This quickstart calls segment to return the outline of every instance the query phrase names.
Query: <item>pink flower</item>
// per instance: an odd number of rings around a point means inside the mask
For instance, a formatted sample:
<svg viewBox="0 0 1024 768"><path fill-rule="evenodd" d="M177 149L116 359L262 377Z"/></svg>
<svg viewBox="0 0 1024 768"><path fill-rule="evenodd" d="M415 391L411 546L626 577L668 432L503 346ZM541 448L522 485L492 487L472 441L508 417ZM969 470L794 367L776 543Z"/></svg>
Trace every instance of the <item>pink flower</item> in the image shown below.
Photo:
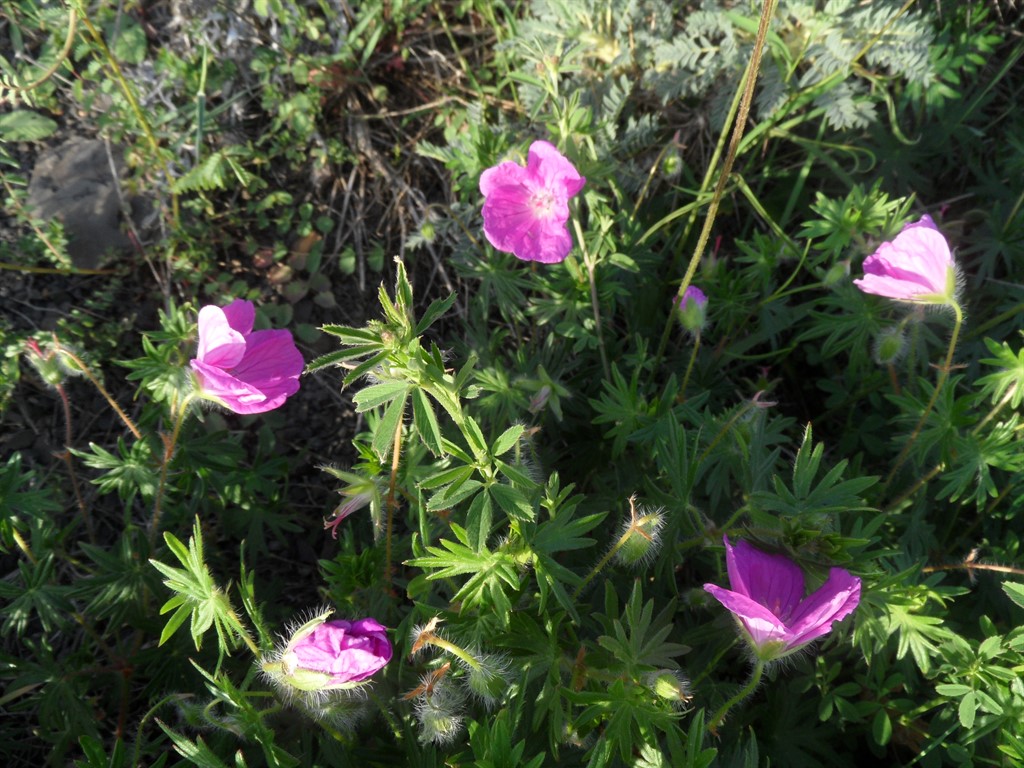
<svg viewBox="0 0 1024 768"><path fill-rule="evenodd" d="M956 265L947 242L929 216L925 215L917 222L906 225L893 241L882 243L876 251L863 262L865 277L852 281L861 291L901 301L932 304L949 304L956 301L957 285Z"/></svg>
<svg viewBox="0 0 1024 768"><path fill-rule="evenodd" d="M392 658L392 646L386 634L386 628L370 617L355 621L341 620L325 621L330 612L315 617L296 630L283 649L279 650L273 660L263 663L262 669L286 694L311 693L315 695L356 687L385 666Z"/></svg>
<svg viewBox="0 0 1024 768"><path fill-rule="evenodd" d="M584 187L585 180L571 163L551 144L545 141L536 141L530 146L526 168L508 160L484 171L478 185L485 198L483 208L484 232L489 242L498 250L511 253L523 260L555 263L563 261L572 248L572 238L566 226L569 215L568 201Z"/></svg>
<svg viewBox="0 0 1024 768"><path fill-rule="evenodd" d="M255 317L255 307L250 301L236 300L224 308L211 305L203 307L198 314L199 338L197 356L190 364L198 379L201 396L219 403L238 414L255 414L275 409L299 389L298 378L304 367L304 361L287 330L252 330Z"/></svg>
<svg viewBox="0 0 1024 768"><path fill-rule="evenodd" d="M697 307L703 307L708 301L706 294L697 286L689 285L685 291L679 303L680 309L685 311L692 301Z"/></svg>
<svg viewBox="0 0 1024 768"><path fill-rule="evenodd" d="M725 589L713 584L705 584L703 588L735 615L757 658L766 661L778 659L791 653L829 632L833 624L852 613L860 601L861 581L842 568L832 568L825 583L811 595L804 597L804 577L798 566L786 557L762 552L742 541L733 547L725 537L726 560L731 589Z"/></svg>

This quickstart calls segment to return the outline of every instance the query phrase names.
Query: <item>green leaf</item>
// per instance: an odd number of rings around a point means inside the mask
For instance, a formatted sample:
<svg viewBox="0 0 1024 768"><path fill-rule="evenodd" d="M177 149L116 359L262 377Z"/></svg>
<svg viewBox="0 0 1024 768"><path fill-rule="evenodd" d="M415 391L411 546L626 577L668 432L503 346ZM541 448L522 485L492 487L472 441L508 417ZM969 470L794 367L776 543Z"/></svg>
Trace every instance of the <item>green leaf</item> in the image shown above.
<svg viewBox="0 0 1024 768"><path fill-rule="evenodd" d="M961 700L958 709L958 714L959 720L963 728L970 730L974 726L977 704L976 697L974 691L969 691Z"/></svg>
<svg viewBox="0 0 1024 768"><path fill-rule="evenodd" d="M357 413L362 413L384 404L392 401L396 398L404 396L410 386L408 382L395 380L397 381L388 381L370 386L359 391L353 398Z"/></svg>
<svg viewBox="0 0 1024 768"><path fill-rule="evenodd" d="M443 455L442 438L440 427L436 417L432 403L422 389L417 388L412 391L413 417L415 429L432 455L438 457Z"/></svg>
<svg viewBox="0 0 1024 768"><path fill-rule="evenodd" d="M1024 608L1024 584L1013 582L1002 582L1002 588L1005 594L1017 605L1022 608Z"/></svg>
<svg viewBox="0 0 1024 768"><path fill-rule="evenodd" d="M57 122L36 112L29 110L19 109L0 115L0 140L7 142L17 142L38 141L46 138L56 132L58 126Z"/></svg>
<svg viewBox="0 0 1024 768"><path fill-rule="evenodd" d="M457 295L453 293L443 299L435 300L427 309L415 327L413 334L416 336L420 336L439 318L450 309L454 303Z"/></svg>
<svg viewBox="0 0 1024 768"><path fill-rule="evenodd" d="M497 457L502 455L513 448L523 433L525 427L520 424L509 428L498 437L494 442L491 448L491 456Z"/></svg>
<svg viewBox="0 0 1024 768"><path fill-rule="evenodd" d="M393 449L394 439L398 425L404 416L407 396L402 395L393 399L374 429L371 446L375 453L384 461L390 456Z"/></svg>
<svg viewBox="0 0 1024 768"><path fill-rule="evenodd" d="M535 511L533 507L519 490L511 486L496 483L488 487L488 492L511 520L526 521L534 519Z"/></svg>

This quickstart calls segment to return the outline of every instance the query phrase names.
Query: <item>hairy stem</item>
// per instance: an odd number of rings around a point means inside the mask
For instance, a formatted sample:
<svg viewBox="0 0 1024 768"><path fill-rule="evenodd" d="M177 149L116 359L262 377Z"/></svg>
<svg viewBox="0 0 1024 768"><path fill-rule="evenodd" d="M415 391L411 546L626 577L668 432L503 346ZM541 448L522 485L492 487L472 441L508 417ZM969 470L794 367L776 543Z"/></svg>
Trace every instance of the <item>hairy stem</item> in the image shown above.
<svg viewBox="0 0 1024 768"><path fill-rule="evenodd" d="M930 398L918 421L887 476L882 489L882 497L899 469L906 460L913 445L919 436L932 410L936 404L952 368L952 361L963 320L963 310L956 301L952 301L949 305L955 313L955 320L944 364L940 370L936 385Z"/></svg>
<svg viewBox="0 0 1024 768"><path fill-rule="evenodd" d="M173 457L178 439L193 396L189 395L184 398L179 405L172 432L170 436L162 436L164 444L164 454L162 458L159 483L148 533L151 551L154 545L162 510L162 503L166 489L166 481L170 463Z"/></svg>
<svg viewBox="0 0 1024 768"><path fill-rule="evenodd" d="M66 348L61 347L55 336L54 340L55 350L59 353L69 358L80 372L93 384L120 418L136 439L142 439L141 433L137 427L103 386L82 359Z"/></svg>
<svg viewBox="0 0 1024 768"><path fill-rule="evenodd" d="M727 715L730 709L741 701L748 697L757 688L763 673L765 665L764 661L757 659L751 678L747 685L742 689L732 698L727 701L714 715L707 725L707 729L713 733L717 732L717 729Z"/></svg>

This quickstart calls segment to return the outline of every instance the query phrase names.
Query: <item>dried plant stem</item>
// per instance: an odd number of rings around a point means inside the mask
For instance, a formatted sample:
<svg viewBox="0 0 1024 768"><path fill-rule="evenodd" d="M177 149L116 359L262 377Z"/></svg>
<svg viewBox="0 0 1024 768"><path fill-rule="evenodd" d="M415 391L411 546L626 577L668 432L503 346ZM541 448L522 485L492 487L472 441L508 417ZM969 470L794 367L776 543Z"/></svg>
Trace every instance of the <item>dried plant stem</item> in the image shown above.
<svg viewBox="0 0 1024 768"><path fill-rule="evenodd" d="M132 433L136 439L142 439L141 433L137 427L103 386L82 359L66 348L60 346L59 342L55 336L54 341L56 351L72 360L77 368L96 388L122 420L126 426Z"/></svg>
<svg viewBox="0 0 1024 768"><path fill-rule="evenodd" d="M745 129L753 97L761 60L770 22L774 14L777 0L764 0L753 51L745 74L743 91L728 147L697 243L675 298L674 306L678 305L686 290L690 285L708 243L724 191L732 170ZM660 360L666 347L672 326L672 313L669 313L659 345L656 357Z"/></svg>
<svg viewBox="0 0 1024 768"><path fill-rule="evenodd" d="M394 518L398 503L396 496L397 478L400 461L401 445L403 426L403 420L399 418L395 433L393 444L391 469L386 507L387 507L385 537L385 583L390 585L392 580L392 541Z"/></svg>
<svg viewBox="0 0 1024 768"><path fill-rule="evenodd" d="M957 302L953 301L949 304L955 315L955 320L945 360L938 377L933 393L912 432L890 470L883 485L881 493L882 498L899 469L906 460L913 445L919 436L932 410L936 404L952 368L952 361L963 320L963 310Z"/></svg>
<svg viewBox="0 0 1024 768"><path fill-rule="evenodd" d="M722 722L732 707L749 696L757 688L763 673L765 665L764 661L757 659L751 678L747 685L742 689L732 698L727 701L713 716L706 727L711 733L716 733L718 727Z"/></svg>

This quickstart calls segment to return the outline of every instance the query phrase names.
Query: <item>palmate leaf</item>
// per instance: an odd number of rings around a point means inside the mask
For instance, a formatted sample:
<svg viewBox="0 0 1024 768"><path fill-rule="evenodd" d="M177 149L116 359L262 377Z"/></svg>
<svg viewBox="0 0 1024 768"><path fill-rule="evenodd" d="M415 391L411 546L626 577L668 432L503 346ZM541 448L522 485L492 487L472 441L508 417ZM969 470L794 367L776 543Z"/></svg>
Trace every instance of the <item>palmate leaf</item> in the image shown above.
<svg viewBox="0 0 1024 768"><path fill-rule="evenodd" d="M1001 369L1000 370L977 379L976 384L980 389L982 395L990 397L993 403L1005 399L1010 407L1018 408L1024 399L1024 346L1015 353L1006 342L998 343L986 337L984 341L990 352L995 357L982 359L981 363Z"/></svg>
<svg viewBox="0 0 1024 768"><path fill-rule="evenodd" d="M212 627L216 630L222 652L228 652L229 638L237 638L244 634L227 596L216 584L205 563L200 523L197 516L187 547L171 533L165 531L164 539L168 547L184 568L175 568L153 559L149 561L165 578L164 583L174 594L160 609L161 615L174 611L161 634L160 645L166 643L187 619L191 618L191 632L195 648L200 651L203 635Z"/></svg>
<svg viewBox="0 0 1024 768"><path fill-rule="evenodd" d="M497 617L503 626L507 624L513 601L505 590L516 591L520 589L520 569L513 557L508 553L474 549L468 531L453 522L451 529L458 541L440 539L440 546L427 546L428 555L411 559L405 564L431 571L425 578L429 580L446 579L473 573L471 578L462 585L452 599L454 603L462 602L462 612L476 608L481 608Z"/></svg>
<svg viewBox="0 0 1024 768"><path fill-rule="evenodd" d="M792 477L792 487L788 487L782 477L774 476L774 492L756 491L752 494L751 505L756 511L776 513L784 517L797 517L811 515L822 515L871 509L860 495L877 482L877 477L863 477L846 480L841 479L848 465L847 460L842 459L815 482L820 470L824 452L824 443L813 444L812 425L808 424L794 463Z"/></svg>

